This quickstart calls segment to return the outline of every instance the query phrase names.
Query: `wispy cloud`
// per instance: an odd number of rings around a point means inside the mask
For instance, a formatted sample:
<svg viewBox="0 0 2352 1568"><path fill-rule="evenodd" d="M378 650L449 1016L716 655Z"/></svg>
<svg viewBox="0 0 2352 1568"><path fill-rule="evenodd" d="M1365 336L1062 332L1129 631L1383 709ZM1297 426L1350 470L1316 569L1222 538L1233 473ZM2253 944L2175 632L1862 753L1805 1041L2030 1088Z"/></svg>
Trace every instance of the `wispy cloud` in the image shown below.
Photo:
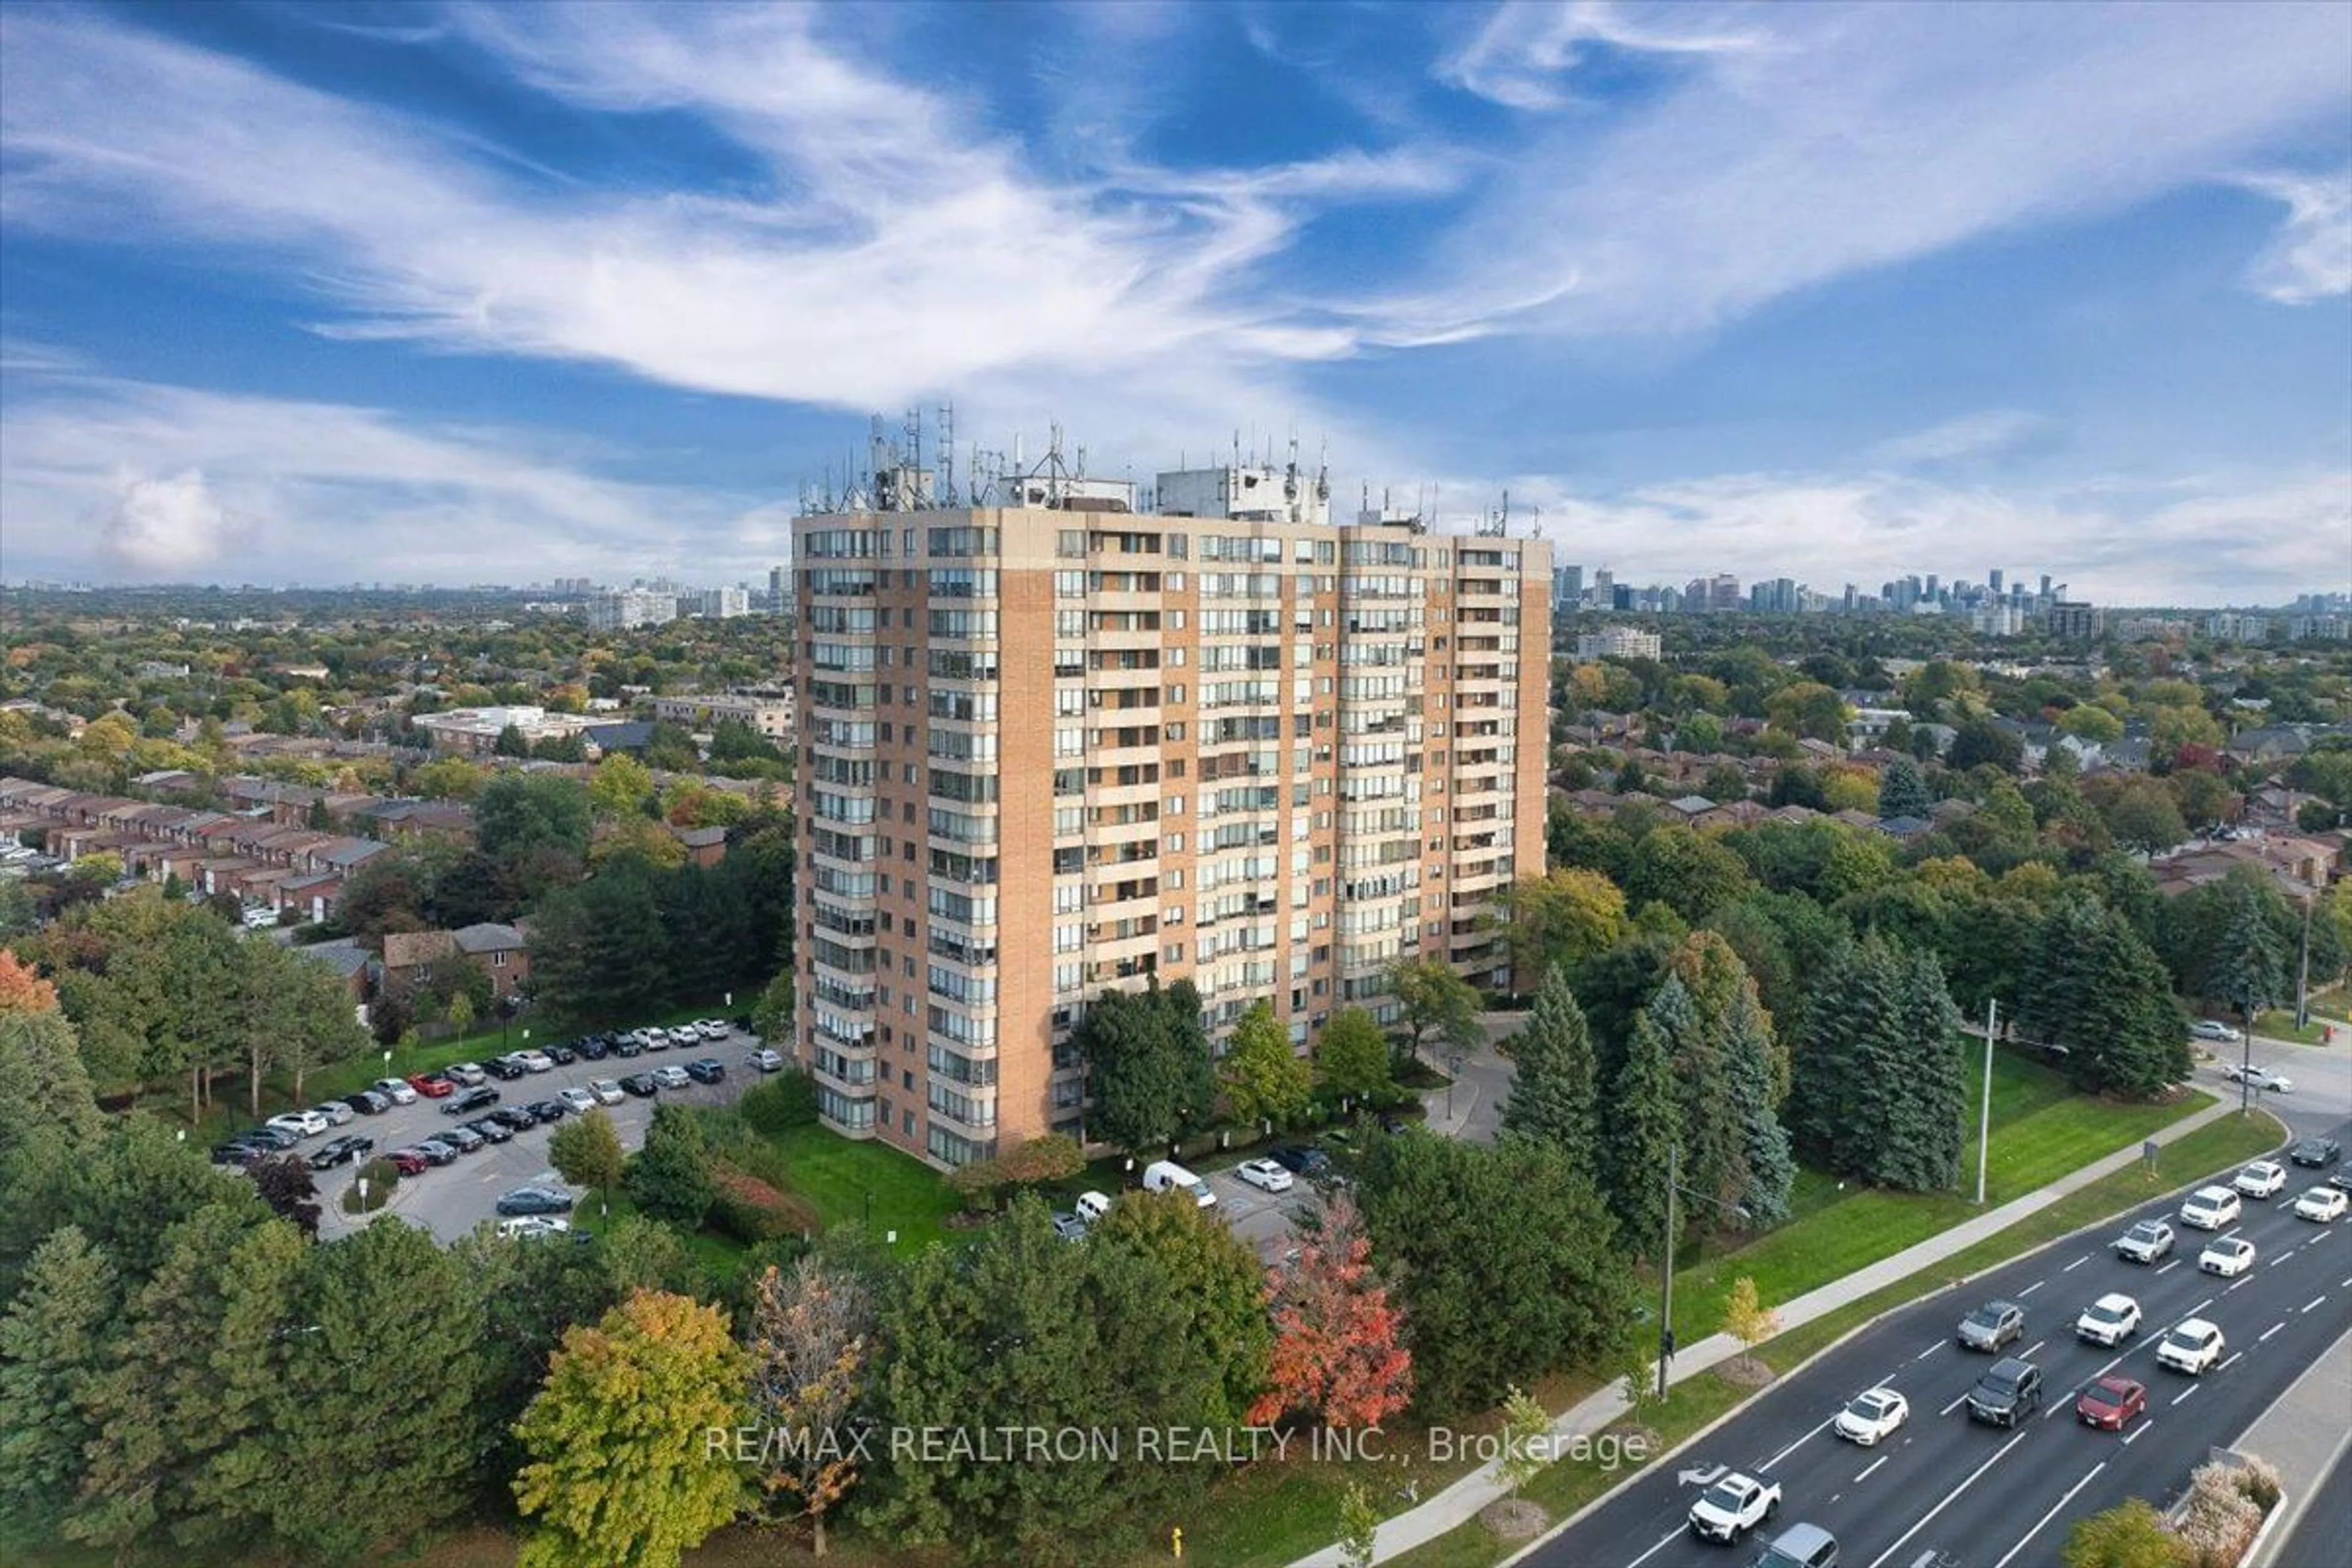
<svg viewBox="0 0 2352 1568"><path fill-rule="evenodd" d="M1955 462L2014 453L2026 447L2050 443L2059 432L2059 424L2048 416L2021 410L1999 409L1965 415L1878 444L1871 452L1878 461L1900 467Z"/></svg>
<svg viewBox="0 0 2352 1568"><path fill-rule="evenodd" d="M1481 29L1439 66L1440 79L1507 106L1533 111L1558 109L1573 100L1565 82L1593 46L1644 53L1702 56L1749 51L1765 46L1768 35L1759 27L1744 26L1716 7L1691 5L1622 6L1601 0L1504 0Z"/></svg>
<svg viewBox="0 0 2352 1568"><path fill-rule="evenodd" d="M338 582L356 578L455 583L543 578L560 570L615 577L664 569L700 581L753 574L783 555L790 522L764 498L615 479L564 460L559 441L530 431L423 425L373 408L229 395L82 375L16 389L0 415L0 516L5 516L8 574L108 574L171 579Z"/></svg>
<svg viewBox="0 0 2352 1568"><path fill-rule="evenodd" d="M2352 169L2327 177L2284 174L2248 177L2242 183L2249 188L2284 204L2289 210L2277 236L2251 268L2249 281L2257 291L2280 303L2299 305L2352 292Z"/></svg>

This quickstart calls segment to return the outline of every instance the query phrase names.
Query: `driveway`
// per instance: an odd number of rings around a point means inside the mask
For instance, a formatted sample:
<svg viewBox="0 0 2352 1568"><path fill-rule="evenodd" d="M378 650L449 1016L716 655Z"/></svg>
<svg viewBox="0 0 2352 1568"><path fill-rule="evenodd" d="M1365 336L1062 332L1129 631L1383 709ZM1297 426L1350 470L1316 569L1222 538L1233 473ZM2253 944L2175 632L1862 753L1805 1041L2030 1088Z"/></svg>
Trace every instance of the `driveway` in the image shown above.
<svg viewBox="0 0 2352 1568"><path fill-rule="evenodd" d="M1450 1088L1423 1091L1423 1102L1429 1129L1441 1134L1474 1142L1491 1142L1499 1130L1502 1108L1507 1097L1516 1069L1496 1049L1498 1043L1516 1035L1525 1026L1527 1015L1521 1012L1497 1012L1480 1015L1486 1043L1480 1047L1462 1054L1460 1069ZM1442 1072L1449 1064L1445 1056L1424 1053L1424 1059L1433 1059Z"/></svg>
<svg viewBox="0 0 2352 1568"><path fill-rule="evenodd" d="M2318 1134L2352 1116L2352 1050L2344 1047L2316 1047L2257 1037L2248 1045L2197 1041L2200 1057L2191 1079L2195 1085L2234 1105L2242 1096L2241 1087L2224 1078L2225 1070L2249 1058L2254 1066L2273 1068L2291 1079L2294 1089L2284 1093L2263 1091L2252 1098L2263 1108L2281 1117L2299 1135Z"/></svg>
<svg viewBox="0 0 2352 1568"><path fill-rule="evenodd" d="M564 1185L547 1162L547 1145L554 1129L543 1125L518 1133L507 1143L487 1145L451 1164L403 1179L393 1203L383 1210L430 1231L444 1243L454 1241L493 1215L497 1196L522 1184ZM561 1089L711 1056L726 1067L727 1078L714 1086L695 1082L649 1100L630 1096L604 1110L614 1121L625 1148L635 1150L661 1100L702 1106L730 1103L761 1076L745 1060L760 1043L747 1033L730 1028L726 1038L631 1058L584 1059L511 1081L489 1080L508 1105L556 1098ZM378 1155L429 1137L467 1118L446 1117L438 1101L420 1098L375 1116L362 1115L327 1136L352 1134L372 1137ZM362 1225L342 1213L340 1200L356 1179L356 1169L347 1166L316 1173L322 1209L320 1239L330 1239ZM328 1139L305 1140L299 1152L307 1152Z"/></svg>

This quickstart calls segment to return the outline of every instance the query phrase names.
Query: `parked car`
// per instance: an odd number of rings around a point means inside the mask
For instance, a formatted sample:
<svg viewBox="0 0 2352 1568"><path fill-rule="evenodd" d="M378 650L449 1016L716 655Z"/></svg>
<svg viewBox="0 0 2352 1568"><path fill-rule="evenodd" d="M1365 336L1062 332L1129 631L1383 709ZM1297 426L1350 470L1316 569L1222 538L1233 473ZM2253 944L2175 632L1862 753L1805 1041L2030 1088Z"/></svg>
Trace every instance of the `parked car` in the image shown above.
<svg viewBox="0 0 2352 1568"><path fill-rule="evenodd" d="M2205 1019L2192 1025L2190 1031L2193 1037L2205 1040L2235 1043L2241 1038L2240 1031L2229 1025L2216 1020Z"/></svg>
<svg viewBox="0 0 2352 1568"><path fill-rule="evenodd" d="M389 1094L376 1088L359 1091L347 1098L345 1103L357 1112L373 1115L388 1111L394 1102ZM413 1101L414 1096L413 1089L410 1093Z"/></svg>
<svg viewBox="0 0 2352 1568"><path fill-rule="evenodd" d="M620 1084L613 1079L598 1079L591 1081L587 1089L600 1105L609 1105L619 1104L625 1096Z"/></svg>
<svg viewBox="0 0 2352 1568"><path fill-rule="evenodd" d="M578 1053L574 1047L562 1044L552 1044L544 1048L545 1054L554 1066L566 1066L573 1064L578 1058Z"/></svg>
<svg viewBox="0 0 2352 1568"><path fill-rule="evenodd" d="M535 1119L542 1124L552 1124L562 1120L571 1113L571 1107L561 1099L549 1099L530 1103L529 1109Z"/></svg>
<svg viewBox="0 0 2352 1568"><path fill-rule="evenodd" d="M483 1135L462 1124L445 1130L436 1135L437 1140L451 1144L462 1153L478 1152L488 1141Z"/></svg>
<svg viewBox="0 0 2352 1568"><path fill-rule="evenodd" d="M1246 1184L1270 1194L1283 1193L1291 1189L1294 1180L1292 1173L1273 1159L1257 1159L1244 1163L1235 1168L1236 1176Z"/></svg>
<svg viewBox="0 0 2352 1568"><path fill-rule="evenodd" d="M640 1046L648 1052L663 1052L668 1049L672 1042L667 1029L647 1028L637 1031L636 1038Z"/></svg>
<svg viewBox="0 0 2352 1568"><path fill-rule="evenodd" d="M670 1045L686 1047L696 1047L702 1043L703 1037L698 1029L691 1025L670 1027L667 1033Z"/></svg>
<svg viewBox="0 0 2352 1568"><path fill-rule="evenodd" d="M687 1063L685 1069L690 1079L697 1082L707 1084L716 1084L723 1081L726 1072L723 1064L712 1058L701 1058Z"/></svg>
<svg viewBox="0 0 2352 1568"><path fill-rule="evenodd" d="M1189 1170L1171 1161L1158 1161L1146 1167L1142 1184L1145 1191L1156 1194L1172 1190L1183 1192L1199 1208L1213 1207L1217 1200L1205 1183Z"/></svg>
<svg viewBox="0 0 2352 1568"><path fill-rule="evenodd" d="M411 1146L394 1150L384 1157L402 1176L415 1176L424 1173L431 1163L420 1148Z"/></svg>
<svg viewBox="0 0 2352 1568"><path fill-rule="evenodd" d="M2075 1405L2075 1412L2082 1424L2104 1430L2119 1431L2133 1418L2146 1413L2147 1391L2143 1384L2127 1378L2111 1375L2098 1378L2081 1391Z"/></svg>
<svg viewBox="0 0 2352 1568"><path fill-rule="evenodd" d="M1779 1482L1733 1470L1716 1480L1691 1507L1687 1517L1690 1530L1702 1540L1735 1543L1776 1514L1782 1497Z"/></svg>
<svg viewBox="0 0 2352 1568"><path fill-rule="evenodd" d="M1329 1172L1332 1166L1329 1157L1323 1150L1307 1145L1287 1145L1274 1148L1266 1157L1294 1174L1311 1178Z"/></svg>
<svg viewBox="0 0 2352 1568"><path fill-rule="evenodd" d="M663 1089L679 1089L688 1087L691 1079L686 1068L672 1063L655 1069L650 1075Z"/></svg>
<svg viewBox="0 0 2352 1568"><path fill-rule="evenodd" d="M1056 1234L1064 1239L1075 1241L1083 1240L1087 1233L1087 1226L1072 1212L1055 1212L1051 1218Z"/></svg>
<svg viewBox="0 0 2352 1568"><path fill-rule="evenodd" d="M2208 1321L2193 1318L2182 1321L2167 1332L2157 1345L2156 1359L2158 1364L2192 1375L2200 1375L2217 1362L2225 1347L2224 1336L2218 1326Z"/></svg>
<svg viewBox="0 0 2352 1568"><path fill-rule="evenodd" d="M299 1141L299 1135L284 1128L266 1124L248 1129L236 1135L236 1141L265 1148L273 1152L291 1150Z"/></svg>
<svg viewBox="0 0 2352 1568"><path fill-rule="evenodd" d="M372 1088L394 1103L403 1105L415 1103L418 1097L418 1090L406 1079L386 1078L375 1081Z"/></svg>
<svg viewBox="0 0 2352 1568"><path fill-rule="evenodd" d="M2208 1245L2200 1255L2199 1265L2200 1271L2232 1278L2248 1270L2253 1266L2257 1257L2255 1245L2241 1237L2217 1238Z"/></svg>
<svg viewBox="0 0 2352 1568"><path fill-rule="evenodd" d="M505 1124L488 1117L484 1117L462 1124L491 1144L502 1144L511 1141L514 1135L513 1130Z"/></svg>
<svg viewBox="0 0 2352 1568"><path fill-rule="evenodd" d="M714 1042L726 1040L730 1029L725 1021L713 1018L697 1020L693 1027L703 1040Z"/></svg>
<svg viewBox="0 0 2352 1568"><path fill-rule="evenodd" d="M2018 1356L2001 1359L1980 1376L1968 1396L1970 1418L1999 1426L2014 1427L2040 1408L2042 1399L2042 1375L2040 1368Z"/></svg>
<svg viewBox="0 0 2352 1568"><path fill-rule="evenodd" d="M2141 1321L2141 1310L2134 1298L2119 1293L2109 1293L2102 1296L2081 1313L2074 1327L2077 1339L2111 1348L2137 1331Z"/></svg>
<svg viewBox="0 0 2352 1568"><path fill-rule="evenodd" d="M1839 1559L1838 1545L1832 1534L1822 1527L1808 1522L1799 1522L1785 1529L1756 1559L1751 1568L1836 1568Z"/></svg>
<svg viewBox="0 0 2352 1568"><path fill-rule="evenodd" d="M2346 1191L2333 1185L2318 1185L2310 1188L2296 1200L2293 1211L2296 1217L2322 1224L2330 1224L2346 1213L2348 1199Z"/></svg>
<svg viewBox="0 0 2352 1568"><path fill-rule="evenodd" d="M2294 1164L2313 1168L2324 1168L2336 1163L2340 1156L2340 1146L2335 1139L2324 1137L2312 1137L2298 1142L2289 1151L2289 1159Z"/></svg>
<svg viewBox="0 0 2352 1568"><path fill-rule="evenodd" d="M2258 1199L2268 1199L2283 1190L2287 1181L2287 1173L2284 1167L2274 1162L2261 1161L2249 1163L2233 1178L2232 1186L2244 1196Z"/></svg>
<svg viewBox="0 0 2352 1568"><path fill-rule="evenodd" d="M274 1157L278 1151L247 1142L232 1140L214 1146L210 1152L210 1160L213 1164L241 1168L262 1159Z"/></svg>
<svg viewBox="0 0 2352 1568"><path fill-rule="evenodd" d="M558 1097L572 1111L583 1113L597 1105L596 1099L588 1089L575 1086L562 1089Z"/></svg>
<svg viewBox="0 0 2352 1568"><path fill-rule="evenodd" d="M431 1166L443 1166L454 1163L460 1153L456 1146L435 1138L422 1141L414 1146L426 1160Z"/></svg>
<svg viewBox="0 0 2352 1568"><path fill-rule="evenodd" d="M2017 1303L1995 1299L1985 1303L1962 1319L1957 1329L1958 1342L1961 1348L1994 1352L2022 1336L2025 1319L2024 1309Z"/></svg>
<svg viewBox="0 0 2352 1568"><path fill-rule="evenodd" d="M569 1221L559 1217L543 1215L522 1215L499 1220L496 1226L496 1234L502 1239L531 1240L545 1239L570 1233Z"/></svg>
<svg viewBox="0 0 2352 1568"><path fill-rule="evenodd" d="M633 1034L625 1034L617 1038L613 1045L613 1054L620 1058L628 1059L640 1056L645 1049L644 1042Z"/></svg>
<svg viewBox="0 0 2352 1568"><path fill-rule="evenodd" d="M415 1093L430 1099L444 1099L455 1093L456 1086L453 1081L436 1072L421 1072L411 1076L407 1081Z"/></svg>
<svg viewBox="0 0 2352 1568"><path fill-rule="evenodd" d="M1855 1396L1839 1414L1832 1427L1837 1436L1869 1447L1896 1431L1907 1421L1908 1406L1905 1395L1891 1388L1878 1386Z"/></svg>
<svg viewBox="0 0 2352 1568"><path fill-rule="evenodd" d="M509 1056L502 1056L490 1059L484 1067L488 1075L505 1082L517 1081L526 1075L526 1068Z"/></svg>
<svg viewBox="0 0 2352 1568"><path fill-rule="evenodd" d="M288 1132L299 1139L320 1135L329 1131L331 1125L325 1117L310 1110L298 1110L278 1114L268 1119L265 1125Z"/></svg>
<svg viewBox="0 0 2352 1568"><path fill-rule="evenodd" d="M1090 1190L1082 1193L1076 1201L1075 1211L1077 1216L1089 1226L1098 1223L1109 1211L1113 1201L1108 1195L1098 1191Z"/></svg>
<svg viewBox="0 0 2352 1568"><path fill-rule="evenodd" d="M325 1119L331 1127L339 1127L350 1124L354 1119L356 1113L353 1107L341 1100L325 1101L311 1108L313 1113Z"/></svg>
<svg viewBox="0 0 2352 1568"><path fill-rule="evenodd" d="M628 1094L642 1098L653 1098L657 1094L660 1087L651 1073L638 1073L619 1079L619 1087Z"/></svg>
<svg viewBox="0 0 2352 1568"><path fill-rule="evenodd" d="M2179 1215L2183 1224L2204 1230L2221 1230L2237 1222L2241 1215L2242 1204L2239 1194L2231 1187L2213 1185L2200 1189L2184 1201Z"/></svg>
<svg viewBox="0 0 2352 1568"><path fill-rule="evenodd" d="M784 1064L783 1058L776 1051L763 1047L751 1052L747 1058L747 1065L759 1072L771 1073L781 1070Z"/></svg>
<svg viewBox="0 0 2352 1568"><path fill-rule="evenodd" d="M469 1089L452 1099L442 1107L443 1114L453 1117L470 1116L499 1103L502 1097L499 1089L486 1086Z"/></svg>
<svg viewBox="0 0 2352 1568"><path fill-rule="evenodd" d="M517 1104L503 1107L490 1113L492 1118L500 1121L518 1133L530 1131L538 1125L538 1119L528 1105Z"/></svg>
<svg viewBox="0 0 2352 1568"><path fill-rule="evenodd" d="M541 1185L526 1185L509 1191L497 1199L494 1206L497 1214L503 1215L559 1214L570 1212L575 1201L571 1194L554 1187Z"/></svg>
<svg viewBox="0 0 2352 1568"><path fill-rule="evenodd" d="M607 1037L602 1035L593 1035L581 1038L576 1047L580 1058L593 1061L604 1059L610 1053L612 1044Z"/></svg>
<svg viewBox="0 0 2352 1568"><path fill-rule="evenodd" d="M310 1155L308 1163L312 1171L321 1171L362 1159L372 1153L374 1148L374 1141L369 1137L347 1135L331 1140Z"/></svg>
<svg viewBox="0 0 2352 1568"><path fill-rule="evenodd" d="M470 1062L454 1063L443 1069L444 1075L462 1088L478 1087L486 1081L487 1075L482 1066Z"/></svg>
<svg viewBox="0 0 2352 1568"><path fill-rule="evenodd" d="M2114 1243L2115 1250L2125 1259L2144 1264L2151 1264L2172 1252L2175 1243L2174 1234L2169 1225L2160 1220L2147 1220L2137 1223Z"/></svg>
<svg viewBox="0 0 2352 1568"><path fill-rule="evenodd" d="M510 1058L529 1073L537 1074L551 1071L556 1064L544 1051L535 1048L525 1048L510 1053Z"/></svg>

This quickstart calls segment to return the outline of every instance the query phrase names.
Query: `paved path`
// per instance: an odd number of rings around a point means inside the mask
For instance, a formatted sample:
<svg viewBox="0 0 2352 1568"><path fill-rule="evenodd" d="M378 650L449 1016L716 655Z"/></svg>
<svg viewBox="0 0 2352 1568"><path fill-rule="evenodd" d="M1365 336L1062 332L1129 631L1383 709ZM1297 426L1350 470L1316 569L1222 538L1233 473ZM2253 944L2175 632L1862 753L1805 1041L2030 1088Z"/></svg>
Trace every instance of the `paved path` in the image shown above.
<svg viewBox="0 0 2352 1568"><path fill-rule="evenodd" d="M1977 1216L1887 1258L1775 1308L1782 1331L1793 1329L1951 1257L2105 1175L2133 1164L2141 1157L2137 1142L2051 1184ZM1383 1521L1379 1528L1374 1562L1386 1561L1463 1524L1507 1494L1491 1464L1469 1474L1423 1503ZM1628 1405L1613 1384L1556 1416L1549 1430L1561 1438L1597 1433L1625 1414ZM1728 1335L1718 1334L1676 1350L1669 1380L1680 1383L1742 1352L1744 1346ZM2217 1104L2188 1116L2154 1134L2155 1142L2166 1143L2236 1110L2235 1104ZM1334 1545L1298 1560L1291 1568L1340 1568L1344 1559Z"/></svg>
<svg viewBox="0 0 2352 1568"><path fill-rule="evenodd" d="M1525 1012L1493 1012L1480 1016L1486 1038L1484 1046L1463 1055L1461 1069L1451 1088L1425 1091L1423 1097L1427 1127L1444 1136L1471 1142L1491 1142L1499 1129L1501 1110L1515 1076L1515 1067L1496 1051L1497 1044L1519 1032L1528 1019ZM1444 1052L1434 1053L1440 1071L1445 1068Z"/></svg>
<svg viewBox="0 0 2352 1568"><path fill-rule="evenodd" d="M2238 1453L2262 1458L2274 1466L2280 1474L2285 1510L2249 1568L2326 1561L2322 1551L2340 1551L2344 1519L2311 1510L2315 1499L2326 1489L2332 1470L2347 1470L2347 1448L2352 1446L2352 1334L2340 1338L2231 1445ZM2304 1535L2292 1556L2285 1550L2300 1527Z"/></svg>

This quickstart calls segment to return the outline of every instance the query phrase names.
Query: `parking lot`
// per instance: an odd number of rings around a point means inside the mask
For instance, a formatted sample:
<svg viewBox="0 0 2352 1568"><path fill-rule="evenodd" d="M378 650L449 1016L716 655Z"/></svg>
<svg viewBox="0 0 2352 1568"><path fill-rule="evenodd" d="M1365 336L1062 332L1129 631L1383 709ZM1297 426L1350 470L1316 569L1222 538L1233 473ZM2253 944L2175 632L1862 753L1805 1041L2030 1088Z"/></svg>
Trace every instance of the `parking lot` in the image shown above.
<svg viewBox="0 0 2352 1568"><path fill-rule="evenodd" d="M493 1215L499 1195L524 1184L563 1185L546 1158L553 1127L541 1125L517 1133L506 1143L490 1143L444 1166L403 1179L386 1213L429 1230L445 1244L464 1236ZM584 1087L594 1079L614 1079L707 1057L722 1063L728 1076L718 1084L693 1083L645 1099L631 1095L603 1108L614 1121L625 1149L636 1149L658 1103L668 1100L700 1106L729 1103L761 1077L746 1060L760 1043L751 1035L730 1026L725 1037L629 1058L581 1059L511 1081L489 1080L506 1106L553 1099L565 1088ZM304 1140L297 1152L306 1155L337 1136L358 1135L373 1139L377 1156L422 1141L483 1112L456 1118L442 1114L449 1100L416 1100L377 1115L360 1115L326 1135ZM322 1206L321 1238L345 1234L359 1224L341 1211L341 1198L357 1177L356 1166L343 1166L316 1173ZM575 1194L593 1206L593 1194Z"/></svg>

